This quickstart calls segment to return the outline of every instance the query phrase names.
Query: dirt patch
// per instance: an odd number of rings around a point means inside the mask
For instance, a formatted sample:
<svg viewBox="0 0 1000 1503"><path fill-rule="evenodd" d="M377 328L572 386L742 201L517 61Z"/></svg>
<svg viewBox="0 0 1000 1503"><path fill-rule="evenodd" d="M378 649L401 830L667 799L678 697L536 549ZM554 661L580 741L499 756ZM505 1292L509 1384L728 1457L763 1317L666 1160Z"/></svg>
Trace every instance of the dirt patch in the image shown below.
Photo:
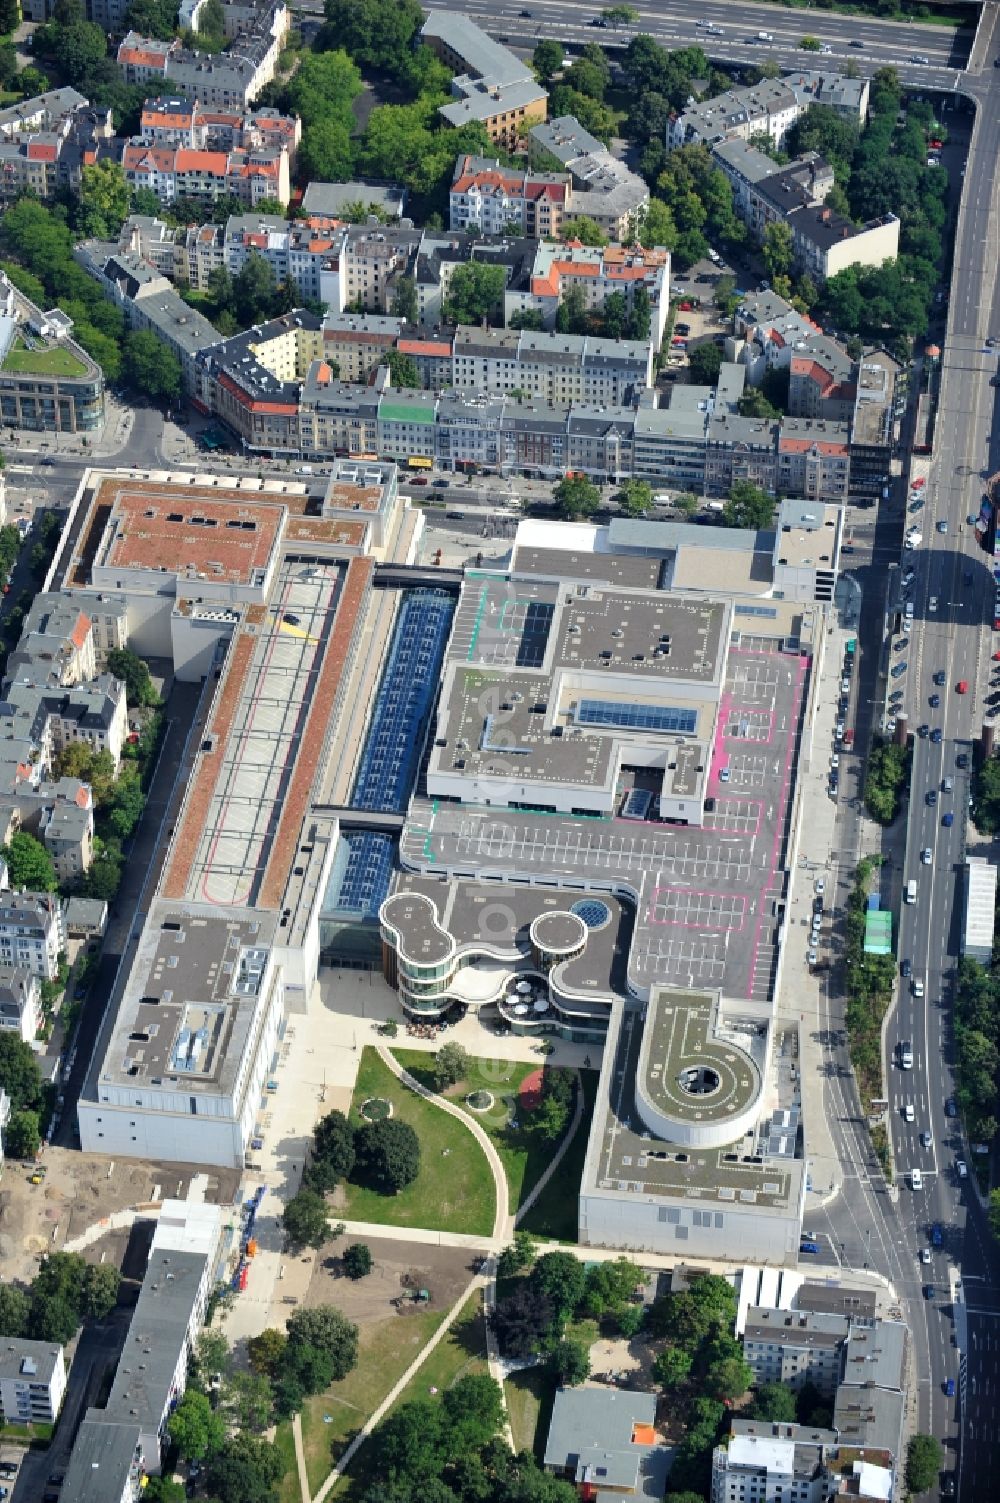
<svg viewBox="0 0 1000 1503"><path fill-rule="evenodd" d="M470 1250L411 1243L395 1239L365 1239L374 1259L373 1271L362 1280L351 1280L342 1271L340 1255L354 1239L345 1238L337 1242L337 1253L318 1259L303 1303L308 1307L332 1303L361 1328L383 1322L389 1317L405 1318L408 1312L419 1309L443 1312L453 1305L473 1276L478 1256ZM431 1297L427 1303L407 1299L409 1292L426 1289Z"/></svg>
<svg viewBox="0 0 1000 1503"><path fill-rule="evenodd" d="M109 1157L50 1147L44 1152L45 1181L37 1186L30 1183L32 1168L24 1163L7 1161L0 1198L0 1252L5 1278L15 1282L31 1282L43 1253L59 1249L90 1231L116 1212L164 1197L185 1198L195 1175L204 1175L204 1199L223 1204L231 1203L239 1179L238 1171L203 1170L197 1167ZM102 1253L121 1259L129 1234L109 1229L82 1251L87 1258L99 1262Z"/></svg>

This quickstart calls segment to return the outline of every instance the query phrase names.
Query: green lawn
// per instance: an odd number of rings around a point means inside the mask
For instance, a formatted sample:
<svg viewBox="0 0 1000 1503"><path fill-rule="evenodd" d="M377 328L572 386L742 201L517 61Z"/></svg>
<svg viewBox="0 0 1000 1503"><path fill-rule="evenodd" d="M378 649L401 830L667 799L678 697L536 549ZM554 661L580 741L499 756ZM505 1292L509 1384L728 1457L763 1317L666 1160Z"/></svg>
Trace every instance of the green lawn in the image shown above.
<svg viewBox="0 0 1000 1503"><path fill-rule="evenodd" d="M82 361L68 349L58 344L43 350L27 349L19 336L14 342L2 368L12 373L18 373L57 377L61 376L72 377L86 374L86 368Z"/></svg>
<svg viewBox="0 0 1000 1503"><path fill-rule="evenodd" d="M481 1290L471 1295L451 1327L400 1395L389 1412L394 1412L400 1405L418 1399L427 1399L444 1392L463 1376L487 1372L485 1329ZM373 1481L372 1468L378 1455L368 1442L358 1453L349 1473L337 1485L335 1492L338 1497L363 1494Z"/></svg>
<svg viewBox="0 0 1000 1503"><path fill-rule="evenodd" d="M475 1138L460 1122L400 1083L370 1045L363 1051L352 1103L351 1121L359 1122L358 1108L369 1097L382 1097L392 1102L394 1115L414 1127L421 1145L421 1168L417 1180L395 1195L386 1195L365 1186L345 1184L345 1196L335 1213L345 1218L406 1227L420 1227L488 1236L492 1232L495 1214L495 1193L491 1169Z"/></svg>
<svg viewBox="0 0 1000 1503"><path fill-rule="evenodd" d="M541 1462L550 1421L556 1386L553 1378L544 1367L533 1367L514 1372L506 1380L504 1385L506 1402L516 1451L527 1449L533 1451L537 1460Z"/></svg>
<svg viewBox="0 0 1000 1503"><path fill-rule="evenodd" d="M502 1161L508 1185L510 1210L515 1213L541 1176L551 1159L554 1147L535 1138L520 1128L511 1128L511 1120L517 1120L518 1091L523 1080L540 1067L538 1063L472 1058L468 1077L441 1093L483 1127L490 1137ZM398 1062L423 1084L434 1090L433 1057L420 1050L394 1049L393 1053ZM473 1090L488 1090L494 1098L494 1105L486 1112L474 1112L466 1106L465 1098Z"/></svg>
<svg viewBox="0 0 1000 1503"><path fill-rule="evenodd" d="M595 1070L580 1070L584 1093L584 1108L581 1122L564 1156L542 1194L520 1223L521 1228L539 1237L566 1242L576 1242L578 1233L578 1200L599 1076Z"/></svg>
<svg viewBox="0 0 1000 1503"><path fill-rule="evenodd" d="M323 1394L307 1400L301 1416L306 1467L312 1494L316 1493L330 1471L332 1465L426 1343L444 1317L445 1311L413 1311L362 1329L358 1365L343 1381L335 1383ZM300 1497L290 1425L281 1425L278 1432L282 1453L290 1458L290 1474L282 1482L281 1503L297 1503Z"/></svg>

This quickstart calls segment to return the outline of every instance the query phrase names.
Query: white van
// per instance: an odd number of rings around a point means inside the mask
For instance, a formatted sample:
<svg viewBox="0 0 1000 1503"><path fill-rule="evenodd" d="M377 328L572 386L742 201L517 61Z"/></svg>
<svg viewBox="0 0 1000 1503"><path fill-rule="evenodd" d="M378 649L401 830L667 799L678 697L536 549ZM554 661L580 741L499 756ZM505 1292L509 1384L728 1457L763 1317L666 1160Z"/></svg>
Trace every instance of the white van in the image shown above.
<svg viewBox="0 0 1000 1503"><path fill-rule="evenodd" d="M906 885L905 896L906 903L911 904L916 903L917 891L917 883L915 879L909 879Z"/></svg>
<svg viewBox="0 0 1000 1503"><path fill-rule="evenodd" d="M922 1189L922 1176L921 1171L917 1168L913 1168L910 1173L911 1190L918 1191Z"/></svg>
<svg viewBox="0 0 1000 1503"><path fill-rule="evenodd" d="M725 511L725 503L721 501L708 501L706 505L709 511L720 513Z"/></svg>
<svg viewBox="0 0 1000 1503"><path fill-rule="evenodd" d="M672 503L671 494L664 492L654 494L653 498L653 505L656 507L669 507Z"/></svg>

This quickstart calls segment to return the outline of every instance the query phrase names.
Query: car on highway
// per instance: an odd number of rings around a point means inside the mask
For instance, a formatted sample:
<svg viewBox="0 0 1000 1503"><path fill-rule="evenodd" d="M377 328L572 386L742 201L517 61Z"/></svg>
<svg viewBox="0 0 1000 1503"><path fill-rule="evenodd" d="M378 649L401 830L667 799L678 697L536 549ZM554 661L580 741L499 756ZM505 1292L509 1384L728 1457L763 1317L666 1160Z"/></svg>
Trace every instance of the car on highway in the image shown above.
<svg viewBox="0 0 1000 1503"><path fill-rule="evenodd" d="M944 1389L946 1396L951 1397L955 1396L956 1390L955 1378L950 1377L945 1380Z"/></svg>
<svg viewBox="0 0 1000 1503"><path fill-rule="evenodd" d="M865 45L863 41L859 39L851 39L849 43L852 48L863 49Z"/></svg>
<svg viewBox="0 0 1000 1503"><path fill-rule="evenodd" d="M925 1300L933 1300L935 1296L935 1286L932 1284L925 1284L923 1287L923 1296Z"/></svg>
<svg viewBox="0 0 1000 1503"><path fill-rule="evenodd" d="M930 1234L931 1245L936 1249L942 1248L944 1239L942 1225L938 1222L934 1222L931 1227Z"/></svg>
<svg viewBox="0 0 1000 1503"><path fill-rule="evenodd" d="M943 686L946 681L946 674L945 670L936 670L933 676L933 683L938 686Z"/></svg>
<svg viewBox="0 0 1000 1503"><path fill-rule="evenodd" d="M920 1191L922 1188L922 1171L918 1168L913 1168L910 1172L910 1183L912 1191Z"/></svg>
<svg viewBox="0 0 1000 1503"><path fill-rule="evenodd" d="M912 972L912 964L910 958L904 958L901 962L900 968L901 976L905 979L909 979Z"/></svg>
<svg viewBox="0 0 1000 1503"><path fill-rule="evenodd" d="M926 1149L930 1149L932 1145L932 1134L928 1131L924 1131L920 1133L920 1142L922 1147Z"/></svg>
<svg viewBox="0 0 1000 1503"><path fill-rule="evenodd" d="M956 1100L952 1095L946 1099L944 1106L945 1115L949 1118L955 1118L957 1115L957 1105Z"/></svg>
<svg viewBox="0 0 1000 1503"><path fill-rule="evenodd" d="M929 707L937 709L940 705L940 697L936 692L929 697Z"/></svg>
<svg viewBox="0 0 1000 1503"><path fill-rule="evenodd" d="M940 727L935 727L931 732L930 740L935 744L940 744L943 737L943 733Z"/></svg>
<svg viewBox="0 0 1000 1503"><path fill-rule="evenodd" d="M932 863L932 851L930 847L921 849L920 857L922 864L930 866Z"/></svg>
<svg viewBox="0 0 1000 1503"><path fill-rule="evenodd" d="M951 794L954 790L954 779L950 776L946 776L942 778L941 791L946 794Z"/></svg>
<svg viewBox="0 0 1000 1503"><path fill-rule="evenodd" d="M958 681L956 685L956 692L961 695L965 695L968 691L968 681L963 679Z"/></svg>
<svg viewBox="0 0 1000 1503"><path fill-rule="evenodd" d="M932 614L937 612L938 604L938 596L930 596L928 602L928 612Z"/></svg>
<svg viewBox="0 0 1000 1503"><path fill-rule="evenodd" d="M946 828L951 828L954 823L954 815L950 810L942 816L942 825Z"/></svg>
<svg viewBox="0 0 1000 1503"><path fill-rule="evenodd" d="M924 997L924 983L923 978L919 976L913 979L912 986L912 992L914 997L919 1000Z"/></svg>
<svg viewBox="0 0 1000 1503"><path fill-rule="evenodd" d="M955 1163L955 1167L958 1178L963 1180L967 1178L968 1174L967 1164L962 1158L956 1158Z"/></svg>
<svg viewBox="0 0 1000 1503"><path fill-rule="evenodd" d="M932 1255L929 1247L923 1247L920 1251L919 1257L922 1264L929 1264L932 1260Z"/></svg>
<svg viewBox="0 0 1000 1503"><path fill-rule="evenodd" d="M937 521L936 525L936 529L939 534L947 534L948 530L948 524L947 520L942 518Z"/></svg>
<svg viewBox="0 0 1000 1503"><path fill-rule="evenodd" d="M912 1043L908 1040L902 1040L899 1045L899 1055L901 1068L908 1070L913 1068L913 1056Z"/></svg>
<svg viewBox="0 0 1000 1503"><path fill-rule="evenodd" d="M918 54L911 54L909 61L915 65L930 66L930 59L926 55Z"/></svg>
<svg viewBox="0 0 1000 1503"><path fill-rule="evenodd" d="M902 1106L902 1115L904 1120L908 1123L913 1123L915 1119L915 1109L913 1103L908 1101Z"/></svg>
<svg viewBox="0 0 1000 1503"><path fill-rule="evenodd" d="M929 806L934 806L937 802L937 789L931 789L926 792L925 797L925 803Z"/></svg>

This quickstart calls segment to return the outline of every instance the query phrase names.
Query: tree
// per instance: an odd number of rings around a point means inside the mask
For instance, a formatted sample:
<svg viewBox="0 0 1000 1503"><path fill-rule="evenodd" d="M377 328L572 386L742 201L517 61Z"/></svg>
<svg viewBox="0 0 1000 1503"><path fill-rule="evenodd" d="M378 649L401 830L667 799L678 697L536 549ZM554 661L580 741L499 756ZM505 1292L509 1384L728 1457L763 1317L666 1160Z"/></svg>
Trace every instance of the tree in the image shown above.
<svg viewBox="0 0 1000 1503"><path fill-rule="evenodd" d="M780 1423L791 1423L797 1420L796 1394L781 1383L768 1383L761 1385L757 1390L751 1408L751 1416L757 1420Z"/></svg>
<svg viewBox="0 0 1000 1503"><path fill-rule="evenodd" d="M683 516L690 517L699 509L700 502L698 497L692 493L681 493L674 496L672 504L676 510L680 511Z"/></svg>
<svg viewBox="0 0 1000 1503"><path fill-rule="evenodd" d="M532 58L532 66L540 83L547 85L562 68L563 47L559 42L549 39L543 39L536 44Z"/></svg>
<svg viewBox="0 0 1000 1503"><path fill-rule="evenodd" d="M259 1335L249 1338L247 1344L247 1352L250 1368L253 1373L271 1378L276 1377L281 1367L287 1346L287 1337L276 1328L265 1328Z"/></svg>
<svg viewBox="0 0 1000 1503"><path fill-rule="evenodd" d="M653 489L646 481L632 479L624 482L615 499L619 507L627 516L636 517L645 515L652 505Z"/></svg>
<svg viewBox="0 0 1000 1503"><path fill-rule="evenodd" d="M519 1228L515 1233L513 1242L501 1251L497 1264L498 1277L507 1278L529 1266L534 1262L537 1244L531 1234Z"/></svg>
<svg viewBox="0 0 1000 1503"><path fill-rule="evenodd" d="M31 1339L66 1344L75 1336L80 1324L78 1313L72 1302L61 1295L40 1294L33 1292L28 1322L27 1334Z"/></svg>
<svg viewBox="0 0 1000 1503"><path fill-rule="evenodd" d="M612 27L618 27L637 23L639 19L639 13L633 6L626 4L619 4L602 10L601 17Z"/></svg>
<svg viewBox="0 0 1000 1503"><path fill-rule="evenodd" d="M274 1397L270 1381L265 1375L241 1372L235 1372L227 1380L222 1393L221 1407L240 1431L250 1431L260 1434L270 1426L273 1417Z"/></svg>
<svg viewBox="0 0 1000 1503"><path fill-rule="evenodd" d="M25 1292L9 1284L0 1284L0 1336L20 1338L26 1335L29 1315L29 1297Z"/></svg>
<svg viewBox="0 0 1000 1503"><path fill-rule="evenodd" d="M39 1117L37 1112L26 1110L12 1112L4 1133L3 1145L6 1155L14 1159L33 1160L37 1155L41 1140Z"/></svg>
<svg viewBox="0 0 1000 1503"><path fill-rule="evenodd" d="M554 1347L549 1359L551 1371L560 1385L567 1386L576 1386L586 1381L592 1371L589 1350L583 1342L575 1339L564 1339Z"/></svg>
<svg viewBox="0 0 1000 1503"><path fill-rule="evenodd" d="M167 1428L171 1440L184 1460L201 1460L211 1451L216 1451L225 1439L226 1429L222 1417L214 1411L207 1396L195 1389L188 1387L169 1417Z"/></svg>
<svg viewBox="0 0 1000 1503"><path fill-rule="evenodd" d="M287 1330L290 1347L298 1345L311 1346L329 1356L333 1362L335 1382L343 1379L355 1366L357 1358L358 1328L333 1306L323 1305L316 1307L296 1310L288 1321Z"/></svg>
<svg viewBox="0 0 1000 1503"><path fill-rule="evenodd" d="M114 648L109 651L106 659L107 671L125 684L127 705L131 708L160 706L161 700L154 686L146 662L131 650Z"/></svg>
<svg viewBox="0 0 1000 1503"><path fill-rule="evenodd" d="M373 1265L373 1258L369 1247L361 1242L347 1247L342 1256L342 1262L346 1275L353 1280L360 1280L371 1272Z"/></svg>
<svg viewBox="0 0 1000 1503"><path fill-rule="evenodd" d="M509 1358L525 1358L535 1355L545 1342L553 1325L555 1313L551 1299L534 1283L519 1281L518 1285L508 1297L498 1302L493 1315L493 1324L501 1351Z"/></svg>
<svg viewBox="0 0 1000 1503"><path fill-rule="evenodd" d="M484 321L495 323L503 321L503 297L506 279L505 268L470 260L456 266L449 280L443 310L445 321L454 324L478 324Z"/></svg>
<svg viewBox="0 0 1000 1503"><path fill-rule="evenodd" d="M639 228L639 238L645 247L661 247L672 249L677 241L677 228L670 210L662 200L655 197L651 197L645 216Z"/></svg>
<svg viewBox="0 0 1000 1503"><path fill-rule="evenodd" d="M413 358L394 348L388 352L384 363L388 366L392 384L401 388L420 388L422 384L418 367Z"/></svg>
<svg viewBox="0 0 1000 1503"><path fill-rule="evenodd" d="M173 401L180 397L182 382L181 364L177 356L150 330L134 330L127 333L124 338L122 368L125 381L143 394L155 400Z"/></svg>
<svg viewBox="0 0 1000 1503"><path fill-rule="evenodd" d="M418 305L415 279L407 274L399 278L396 284L390 308L391 315L414 323L418 321Z"/></svg>
<svg viewBox="0 0 1000 1503"><path fill-rule="evenodd" d="M567 476L554 487L553 496L563 516L568 520L579 520L593 514L600 505L600 493L595 485L583 476Z"/></svg>
<svg viewBox="0 0 1000 1503"><path fill-rule="evenodd" d="M651 323L651 304L648 292L644 286L639 285L634 288L631 307L626 318L624 330L624 338L644 342L649 338Z"/></svg>
<svg viewBox="0 0 1000 1503"><path fill-rule="evenodd" d="M135 29L141 36L152 37L166 41L171 40L176 31L178 15L178 6L171 0L132 0L125 14L125 24L128 29Z"/></svg>
<svg viewBox="0 0 1000 1503"><path fill-rule="evenodd" d="M417 35L424 19L418 0L326 0L325 11L328 32L356 63L369 69L388 72L393 77L406 72Z"/></svg>
<svg viewBox="0 0 1000 1503"><path fill-rule="evenodd" d="M655 1381L668 1391L680 1387L689 1380L694 1358L687 1352L676 1347L668 1347L659 1352L653 1363L652 1374Z"/></svg>
<svg viewBox="0 0 1000 1503"><path fill-rule="evenodd" d="M423 1496L427 1483L439 1475L444 1459L443 1406L424 1400L407 1402L381 1422L374 1435L381 1468L388 1477L406 1477L411 1485L420 1488L419 1496Z"/></svg>
<svg viewBox="0 0 1000 1503"><path fill-rule="evenodd" d="M761 488L748 481L733 482L729 498L725 504L723 515L724 525L735 528L762 529L770 526L773 519L774 499Z"/></svg>
<svg viewBox="0 0 1000 1503"><path fill-rule="evenodd" d="M462 1045L455 1043L447 1043L440 1048L434 1056L433 1075L435 1089L439 1092L467 1077L470 1067L469 1055Z"/></svg>
<svg viewBox="0 0 1000 1503"><path fill-rule="evenodd" d="M253 1437L237 1436L228 1439L210 1456L206 1471L206 1482L209 1493L223 1503L270 1503L272 1488L282 1475L284 1468L281 1456L273 1445Z"/></svg>
<svg viewBox="0 0 1000 1503"><path fill-rule="evenodd" d="M325 1193L331 1192L342 1179L349 1178L355 1163L354 1131L347 1118L342 1112L335 1110L323 1117L315 1128L312 1159L308 1167L308 1179L310 1188Z"/></svg>
<svg viewBox="0 0 1000 1503"><path fill-rule="evenodd" d="M556 310L555 327L558 333L585 333L589 327L589 319L584 292L579 284L571 283L564 293Z"/></svg>
<svg viewBox="0 0 1000 1503"><path fill-rule="evenodd" d="M284 1230L293 1246L319 1248L329 1237L329 1211L321 1194L309 1188L302 1188L286 1205L281 1217Z"/></svg>
<svg viewBox="0 0 1000 1503"><path fill-rule="evenodd" d="M802 37L798 45L800 49L812 52L817 52L821 50L821 42L814 36L808 34Z"/></svg>
<svg viewBox="0 0 1000 1503"><path fill-rule="evenodd" d="M715 386L718 380L723 360L723 352L721 347L713 341L706 341L689 350L689 369L691 382L696 385Z"/></svg>
<svg viewBox="0 0 1000 1503"><path fill-rule="evenodd" d="M992 1189L990 1193L988 1211L988 1218L991 1232L1000 1241L1000 1189Z"/></svg>
<svg viewBox="0 0 1000 1503"><path fill-rule="evenodd" d="M558 1324L563 1324L580 1303L584 1292L586 1277L583 1265L572 1253L558 1251L544 1254L535 1265L533 1280L541 1291L551 1302Z"/></svg>
<svg viewBox="0 0 1000 1503"><path fill-rule="evenodd" d="M220 1330L205 1328L199 1332L194 1344L191 1362L191 1380L197 1384L202 1391L207 1391L217 1378L224 1379L231 1365L231 1356L227 1340Z"/></svg>
<svg viewBox="0 0 1000 1503"><path fill-rule="evenodd" d="M379 1121L363 1123L355 1133L356 1167L354 1175L386 1193L396 1193L417 1178L420 1168L420 1145L416 1132L409 1124L394 1118L387 1118Z"/></svg>
<svg viewBox="0 0 1000 1503"><path fill-rule="evenodd" d="M184 1484L163 1476L147 1476L142 1495L144 1503L186 1503L186 1493Z"/></svg>
<svg viewBox="0 0 1000 1503"><path fill-rule="evenodd" d="M3 855L7 863L9 882L12 888L38 892L49 892L57 890L58 883L52 858L44 845L23 829L12 835L7 846L3 848Z"/></svg>
<svg viewBox="0 0 1000 1503"><path fill-rule="evenodd" d="M788 276L791 272L793 260L793 236L791 227L786 221L775 221L766 227L762 248L762 257L768 273L772 280L780 276Z"/></svg>
<svg viewBox="0 0 1000 1503"><path fill-rule="evenodd" d="M590 216L583 215L563 220L559 232L562 239L567 242L578 241L587 247L605 247L608 243L608 236Z"/></svg>
<svg viewBox="0 0 1000 1503"><path fill-rule="evenodd" d="M121 164L108 159L86 165L82 168L79 198L80 208L80 227L84 235L101 239L109 239L117 236L130 210L130 189Z"/></svg>
<svg viewBox="0 0 1000 1503"><path fill-rule="evenodd" d="M484 1373L461 1376L443 1396L444 1423L450 1451L454 1455L480 1449L498 1433L504 1421L504 1408L502 1390L493 1378Z"/></svg>
<svg viewBox="0 0 1000 1503"><path fill-rule="evenodd" d="M906 1483L909 1490L914 1493L922 1493L934 1486L941 1467L942 1451L940 1443L935 1437L924 1434L917 1434L910 1439L907 1450Z"/></svg>
<svg viewBox="0 0 1000 1503"><path fill-rule="evenodd" d="M545 326L541 312L535 309L517 310L508 319L507 327L513 329L535 331L542 331Z"/></svg>
<svg viewBox="0 0 1000 1503"><path fill-rule="evenodd" d="M121 1275L116 1265L110 1264L88 1264L83 1275L79 1304L82 1316L97 1320L104 1320L117 1304L121 1280Z"/></svg>
<svg viewBox="0 0 1000 1503"><path fill-rule="evenodd" d="M241 328L247 328L270 317L276 289L275 275L271 263L256 251L252 251L233 280L233 301L234 311Z"/></svg>
<svg viewBox="0 0 1000 1503"><path fill-rule="evenodd" d="M749 387L744 391L739 400L739 411L741 416L762 419L774 419L780 416L778 410L772 405L759 387Z"/></svg>
<svg viewBox="0 0 1000 1503"><path fill-rule="evenodd" d="M720 1331L707 1341L699 1355L699 1365L702 1370L701 1387L703 1392L716 1399L727 1400L737 1398L748 1390L753 1380L753 1372L743 1356L742 1346L727 1332Z"/></svg>
<svg viewBox="0 0 1000 1503"><path fill-rule="evenodd" d="M631 1301L636 1291L644 1283L644 1276L641 1269L624 1256L595 1264L587 1271L583 1307L586 1314L597 1319L609 1313L616 1314Z"/></svg>
<svg viewBox="0 0 1000 1503"><path fill-rule="evenodd" d="M601 313L603 328L603 336L610 338L619 339L623 337L628 310L626 300L623 292L616 290L606 297Z"/></svg>
<svg viewBox="0 0 1000 1503"><path fill-rule="evenodd" d="M315 180L342 181L349 178L353 170L355 152L350 127L334 119L316 119L304 129L299 153L301 169L306 176Z"/></svg>

